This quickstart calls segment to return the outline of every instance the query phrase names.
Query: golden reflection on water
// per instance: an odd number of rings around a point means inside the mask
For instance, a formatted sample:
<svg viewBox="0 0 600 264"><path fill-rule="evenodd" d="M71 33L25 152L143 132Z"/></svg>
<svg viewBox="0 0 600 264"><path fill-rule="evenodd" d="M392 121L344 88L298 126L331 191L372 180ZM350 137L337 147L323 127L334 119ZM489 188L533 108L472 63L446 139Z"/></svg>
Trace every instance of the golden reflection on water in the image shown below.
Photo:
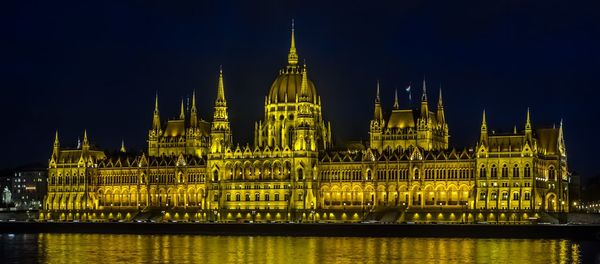
<svg viewBox="0 0 600 264"><path fill-rule="evenodd" d="M37 241L38 260L50 263L188 263L347 263L357 264L362 263L515 263L579 263L581 251L579 244L566 240L491 239L400 238L353 238L297 237L201 236L185 235L121 235L99 234L40 234L32 237Z"/></svg>

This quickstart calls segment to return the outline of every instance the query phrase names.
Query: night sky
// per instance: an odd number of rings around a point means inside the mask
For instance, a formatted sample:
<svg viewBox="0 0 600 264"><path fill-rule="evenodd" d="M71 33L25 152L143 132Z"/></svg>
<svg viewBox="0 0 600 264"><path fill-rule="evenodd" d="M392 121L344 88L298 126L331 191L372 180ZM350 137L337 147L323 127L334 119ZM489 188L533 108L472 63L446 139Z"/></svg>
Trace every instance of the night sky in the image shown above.
<svg viewBox="0 0 600 264"><path fill-rule="evenodd" d="M583 2L565 1L402 1L397 5L368 1L350 1L339 4L299 1L287 5L279 2L199 3L195 1L108 1L67 3L16 1L0 3L0 98L2 150L0 154L0 167L10 167L37 161L48 162L55 130L59 130L62 146L74 146L86 128L91 142L106 150L117 150L123 138L129 149L144 150L151 121L155 91L159 93L162 121L178 115L179 101L196 89L201 117L211 121L219 65L223 65L226 94L235 142L243 144L252 140L254 122L262 119L264 98L279 69L285 66L289 44L291 19L295 18L297 47L301 62L305 59L322 100L325 120L331 120L335 141L368 139L369 121L372 115L376 80L380 80L384 107L391 109L395 87L402 90L410 83L419 91L423 77L427 78L431 107L436 104L438 89L442 85L452 145L461 148L474 146L478 138L482 110L486 108L489 128L498 132L524 128L526 108L531 107L533 127L557 125L563 117L570 170L589 177L600 173L595 154L600 148L600 94L596 88L600 80L600 4L596 1ZM401 91L401 107L408 107L408 95Z"/></svg>

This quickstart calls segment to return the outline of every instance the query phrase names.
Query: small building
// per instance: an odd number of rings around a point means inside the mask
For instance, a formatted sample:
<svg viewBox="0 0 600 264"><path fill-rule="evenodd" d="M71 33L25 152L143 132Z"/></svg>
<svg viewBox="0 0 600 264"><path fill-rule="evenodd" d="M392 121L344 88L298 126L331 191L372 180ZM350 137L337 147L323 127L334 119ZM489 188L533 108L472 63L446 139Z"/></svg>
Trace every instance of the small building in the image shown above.
<svg viewBox="0 0 600 264"><path fill-rule="evenodd" d="M22 209L40 209L42 206L42 202L47 193L47 168L39 165L33 165L27 166L16 168L11 179L11 197L15 207Z"/></svg>

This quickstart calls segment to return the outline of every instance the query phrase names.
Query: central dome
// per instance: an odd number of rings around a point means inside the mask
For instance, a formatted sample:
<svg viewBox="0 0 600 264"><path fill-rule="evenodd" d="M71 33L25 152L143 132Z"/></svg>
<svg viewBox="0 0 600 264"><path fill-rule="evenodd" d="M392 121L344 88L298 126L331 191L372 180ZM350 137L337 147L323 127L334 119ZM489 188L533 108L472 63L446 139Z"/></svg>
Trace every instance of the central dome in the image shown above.
<svg viewBox="0 0 600 264"><path fill-rule="evenodd" d="M285 69L282 69L279 73L279 75L274 81L270 88L268 102L271 103L286 103L286 93L287 95L287 103L294 103L296 99L296 96L300 97L301 88L302 80L302 73L299 66L289 66ZM309 78L307 82L308 86L308 94L311 102L316 102L316 89L314 84Z"/></svg>

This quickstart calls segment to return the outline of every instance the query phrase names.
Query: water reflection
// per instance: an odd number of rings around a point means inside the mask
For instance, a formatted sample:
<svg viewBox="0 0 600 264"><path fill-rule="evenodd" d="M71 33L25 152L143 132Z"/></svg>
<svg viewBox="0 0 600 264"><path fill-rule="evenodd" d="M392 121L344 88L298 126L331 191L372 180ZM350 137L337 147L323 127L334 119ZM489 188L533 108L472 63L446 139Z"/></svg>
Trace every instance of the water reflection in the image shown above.
<svg viewBox="0 0 600 264"><path fill-rule="evenodd" d="M3 263L14 262L83 263L162 263L166 262L183 263L355 263L392 263L396 262L417 263L504 263L508 262L523 263L562 263L593 262L600 260L597 252L599 244L589 242L581 243L564 240L496 239L452 239L430 238L352 238L282 237L233 237L174 235L118 235L74 234L40 234L38 235L0 235L2 245Z"/></svg>

